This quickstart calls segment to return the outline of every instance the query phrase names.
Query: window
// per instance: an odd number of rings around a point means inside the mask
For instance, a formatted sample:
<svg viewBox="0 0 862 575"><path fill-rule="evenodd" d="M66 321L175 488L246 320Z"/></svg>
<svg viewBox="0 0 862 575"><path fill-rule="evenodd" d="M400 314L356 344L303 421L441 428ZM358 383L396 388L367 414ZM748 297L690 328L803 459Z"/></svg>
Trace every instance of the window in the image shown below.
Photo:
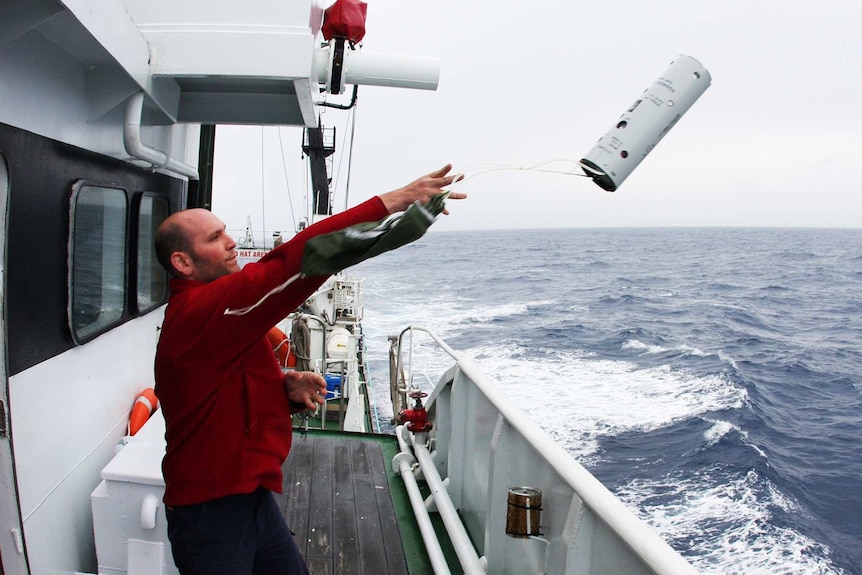
<svg viewBox="0 0 862 575"><path fill-rule="evenodd" d="M83 343L122 321L126 298L126 248L128 203L125 190L91 185L78 182L73 189L70 210L69 272L69 325L74 343Z"/></svg>
<svg viewBox="0 0 862 575"><path fill-rule="evenodd" d="M170 208L168 199L145 193L140 196L140 202L138 207L137 246L137 272L136 277L137 293L136 300L138 313L145 313L161 305L166 300L168 275L156 258L154 246L154 236L157 229L170 213Z"/></svg>

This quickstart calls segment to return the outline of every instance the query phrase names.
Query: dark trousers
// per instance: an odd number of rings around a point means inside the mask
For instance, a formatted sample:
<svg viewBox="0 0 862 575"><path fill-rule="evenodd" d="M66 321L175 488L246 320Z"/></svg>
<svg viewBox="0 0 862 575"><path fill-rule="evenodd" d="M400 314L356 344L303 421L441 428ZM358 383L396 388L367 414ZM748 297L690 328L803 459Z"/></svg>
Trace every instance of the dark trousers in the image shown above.
<svg viewBox="0 0 862 575"><path fill-rule="evenodd" d="M270 491L261 488L253 493L229 496L199 504L165 508L174 561L182 575L308 575L307 567Z"/></svg>

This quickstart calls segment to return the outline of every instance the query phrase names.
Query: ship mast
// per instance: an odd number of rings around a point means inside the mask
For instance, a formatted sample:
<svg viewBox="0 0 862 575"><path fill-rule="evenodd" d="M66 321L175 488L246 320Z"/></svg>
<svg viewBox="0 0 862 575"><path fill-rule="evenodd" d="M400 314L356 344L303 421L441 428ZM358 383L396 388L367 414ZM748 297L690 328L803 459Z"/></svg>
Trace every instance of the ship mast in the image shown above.
<svg viewBox="0 0 862 575"><path fill-rule="evenodd" d="M332 167L331 156L335 150L335 127L326 128L319 123L317 127L309 128L304 128L302 151L308 157L311 175L313 195L313 220L332 215L331 183L332 179L331 172Z"/></svg>

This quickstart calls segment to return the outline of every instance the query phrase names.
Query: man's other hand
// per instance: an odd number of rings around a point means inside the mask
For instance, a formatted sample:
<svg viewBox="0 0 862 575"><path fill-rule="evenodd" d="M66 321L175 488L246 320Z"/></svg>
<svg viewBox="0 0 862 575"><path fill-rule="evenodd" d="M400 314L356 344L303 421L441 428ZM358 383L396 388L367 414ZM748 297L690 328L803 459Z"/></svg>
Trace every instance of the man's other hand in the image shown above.
<svg viewBox="0 0 862 575"><path fill-rule="evenodd" d="M287 391L289 399L295 403L304 405L309 409L316 409L318 405L324 405L327 391L326 388L326 383L323 377L313 372L305 371L288 371L284 376L283 381Z"/></svg>

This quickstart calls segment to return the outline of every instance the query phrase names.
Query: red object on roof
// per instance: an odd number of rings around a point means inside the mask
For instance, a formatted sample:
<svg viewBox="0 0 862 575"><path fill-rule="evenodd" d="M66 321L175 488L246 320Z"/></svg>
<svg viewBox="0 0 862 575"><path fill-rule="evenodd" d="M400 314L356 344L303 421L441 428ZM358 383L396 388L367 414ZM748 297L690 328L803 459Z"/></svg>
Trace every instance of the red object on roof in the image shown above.
<svg viewBox="0 0 862 575"><path fill-rule="evenodd" d="M353 42L360 42L365 34L365 25L367 4L360 0L335 0L337 1L325 10L322 31L324 37L327 41L335 37L343 37Z"/></svg>

